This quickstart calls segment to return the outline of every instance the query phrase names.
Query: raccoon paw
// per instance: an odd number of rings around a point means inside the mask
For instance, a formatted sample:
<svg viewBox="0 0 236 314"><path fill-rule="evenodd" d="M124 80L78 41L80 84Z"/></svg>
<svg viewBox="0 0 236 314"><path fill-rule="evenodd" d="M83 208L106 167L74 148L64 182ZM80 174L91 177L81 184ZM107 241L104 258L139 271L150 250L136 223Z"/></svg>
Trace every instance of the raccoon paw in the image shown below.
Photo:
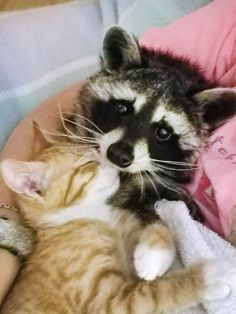
<svg viewBox="0 0 236 314"><path fill-rule="evenodd" d="M170 248L167 249L151 247L143 243L141 243L136 246L134 253L134 264L138 277L145 280L149 281L153 280L157 277L161 276L168 271L175 257L175 253L174 249Z"/></svg>
<svg viewBox="0 0 236 314"><path fill-rule="evenodd" d="M203 300L210 300L221 299L225 297L233 291L236 291L236 267L230 263L225 261L210 261L203 265L203 275L204 283L203 296Z"/></svg>

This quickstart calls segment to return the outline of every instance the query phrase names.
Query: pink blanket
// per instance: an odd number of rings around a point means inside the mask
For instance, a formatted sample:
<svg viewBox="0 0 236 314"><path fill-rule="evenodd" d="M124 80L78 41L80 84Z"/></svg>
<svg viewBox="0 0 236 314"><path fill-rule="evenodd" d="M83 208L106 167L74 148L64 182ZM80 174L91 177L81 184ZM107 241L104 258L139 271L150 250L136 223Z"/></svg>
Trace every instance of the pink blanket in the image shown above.
<svg viewBox="0 0 236 314"><path fill-rule="evenodd" d="M174 55L185 56L194 62L199 64L208 79L217 80L221 86L236 87L236 0L216 0L208 5L190 14L166 27L149 29L144 35L141 41L141 45L148 48L159 49L163 51L173 51ZM200 169L196 175L195 181L190 188L190 191L200 206L208 226L223 236L228 236L230 229L231 210L236 204L236 117L215 132L211 137L208 152L202 153L199 161Z"/></svg>

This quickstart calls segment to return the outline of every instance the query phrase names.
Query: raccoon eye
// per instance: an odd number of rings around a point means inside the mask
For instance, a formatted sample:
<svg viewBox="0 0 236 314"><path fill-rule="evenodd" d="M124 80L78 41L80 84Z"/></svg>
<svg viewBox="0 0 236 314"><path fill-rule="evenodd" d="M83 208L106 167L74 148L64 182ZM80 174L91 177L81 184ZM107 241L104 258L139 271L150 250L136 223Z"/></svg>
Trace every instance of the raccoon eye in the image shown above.
<svg viewBox="0 0 236 314"><path fill-rule="evenodd" d="M165 141L169 140L172 135L172 133L170 131L163 127L158 127L155 131L155 133L157 140L161 141Z"/></svg>
<svg viewBox="0 0 236 314"><path fill-rule="evenodd" d="M117 103L115 106L115 111L117 114L122 116L127 114L128 112L128 106L124 104L120 103Z"/></svg>

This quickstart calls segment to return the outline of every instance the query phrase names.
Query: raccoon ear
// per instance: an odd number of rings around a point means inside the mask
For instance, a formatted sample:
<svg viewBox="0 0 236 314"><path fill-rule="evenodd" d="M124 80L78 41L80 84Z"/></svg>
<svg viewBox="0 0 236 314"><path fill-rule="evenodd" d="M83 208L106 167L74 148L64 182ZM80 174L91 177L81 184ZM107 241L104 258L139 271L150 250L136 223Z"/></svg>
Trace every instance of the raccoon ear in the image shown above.
<svg viewBox="0 0 236 314"><path fill-rule="evenodd" d="M103 44L103 66L111 70L118 70L122 68L125 68L140 65L141 63L141 59L138 42L136 40L133 36L128 34L125 30L117 26L114 26L108 30L105 36Z"/></svg>
<svg viewBox="0 0 236 314"><path fill-rule="evenodd" d="M13 191L19 194L22 194L26 196L34 198L38 197L43 190L47 187L49 179L49 175L48 170L46 166L43 162L27 162L17 161L12 159L8 159L3 161L0 165L1 174L4 181L7 186Z"/></svg>
<svg viewBox="0 0 236 314"><path fill-rule="evenodd" d="M212 131L218 127L226 122L236 114L236 90L229 88L214 88L216 89L211 89L200 92L194 95L194 99L198 102L199 106L199 112L202 117L204 122L208 125L210 131Z"/></svg>

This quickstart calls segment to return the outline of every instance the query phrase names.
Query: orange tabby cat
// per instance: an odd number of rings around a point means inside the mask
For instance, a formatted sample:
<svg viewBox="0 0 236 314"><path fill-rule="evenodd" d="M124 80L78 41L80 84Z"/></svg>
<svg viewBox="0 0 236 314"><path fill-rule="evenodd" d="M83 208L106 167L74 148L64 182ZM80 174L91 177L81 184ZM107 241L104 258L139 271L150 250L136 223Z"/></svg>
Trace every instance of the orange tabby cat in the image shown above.
<svg viewBox="0 0 236 314"><path fill-rule="evenodd" d="M34 249L27 261L8 296L0 313L7 314L41 313L84 314L137 314L160 313L179 310L193 306L203 301L225 297L233 287L232 274L236 272L228 263L219 261L202 262L184 270L162 276L169 268L174 258L174 245L169 232L164 226L158 224L146 226L141 225L134 215L127 211L122 212L107 205L106 201L119 187L119 176L115 169L92 160L92 155L82 156L82 152L69 145L61 147L57 145L46 150L33 162L23 162L12 160L3 161L1 167L3 178L8 186L18 194L18 202L27 221L37 232L37 241Z"/></svg>

